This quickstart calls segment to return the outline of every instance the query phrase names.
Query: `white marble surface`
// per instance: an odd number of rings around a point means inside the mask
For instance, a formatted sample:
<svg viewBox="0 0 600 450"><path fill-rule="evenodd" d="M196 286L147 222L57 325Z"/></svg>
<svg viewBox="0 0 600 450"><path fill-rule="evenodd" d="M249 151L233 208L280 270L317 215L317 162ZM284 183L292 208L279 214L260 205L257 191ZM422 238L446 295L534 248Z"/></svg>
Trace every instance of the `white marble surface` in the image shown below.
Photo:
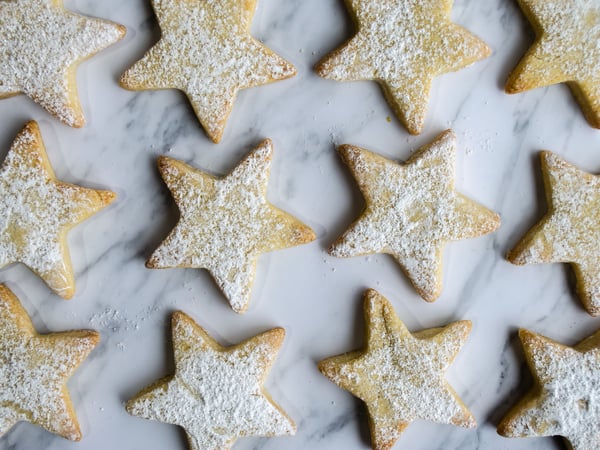
<svg viewBox="0 0 600 450"><path fill-rule="evenodd" d="M436 79L424 134L410 137L393 115L374 82L338 83L318 78L311 70L316 61L351 35L351 25L342 0L260 0L252 29L255 36L295 64L299 74L293 79L240 93L221 144L215 145L206 138L183 94L173 91L132 93L118 88L117 77L159 38L159 31L147 0L66 0L66 6L82 13L110 19L128 26L126 39L80 66L77 80L89 125L79 130L65 127L23 96L0 101L0 156L5 154L15 133L30 119L39 120L53 167L61 180L115 190L119 197L115 204L73 230L68 239L77 276L77 293L71 302L59 299L22 265L1 270L0 279L18 294L39 331L93 328L102 333L102 342L68 383L85 437L79 444L65 441L29 424L20 423L0 441L0 449L187 449L184 435L179 428L128 416L122 404L146 384L173 372L169 317L176 308L188 313L224 343L234 343L274 326L285 326L288 336L266 386L298 424L295 438L241 439L235 449L336 449L369 448L365 407L318 373L315 362L325 357L360 347L364 343L361 303L363 289L373 286L392 301L401 319L413 330L440 325L460 318L473 320L473 333L446 376L477 418L479 426L475 431L423 422L412 423L395 447L399 449L528 449L566 448L560 438L506 439L497 435L494 426L530 383L515 331L523 326L570 345L598 328L600 323L585 313L574 293L571 271L564 265L512 266L502 256L545 211L537 151L548 148L590 172L600 172L600 132L589 127L566 87L559 85L509 97L501 90L508 73L532 41L533 33L513 0L456 0L452 18L484 39L494 50L493 56L462 71ZM375 256L343 260L329 257L324 250L359 213L364 203L353 181L334 151L336 143L355 143L401 161L448 126L456 131L459 142L456 172L456 189L502 214L502 227L491 236L450 244L445 251L444 292L433 305L421 300L390 256ZM261 256L250 310L243 317L233 313L205 270L147 270L144 261L178 219L176 208L155 168L156 157L164 153L216 174L226 174L250 148L266 136L274 139L275 153L268 197L274 204L296 215L314 228L319 239L308 245Z"/></svg>

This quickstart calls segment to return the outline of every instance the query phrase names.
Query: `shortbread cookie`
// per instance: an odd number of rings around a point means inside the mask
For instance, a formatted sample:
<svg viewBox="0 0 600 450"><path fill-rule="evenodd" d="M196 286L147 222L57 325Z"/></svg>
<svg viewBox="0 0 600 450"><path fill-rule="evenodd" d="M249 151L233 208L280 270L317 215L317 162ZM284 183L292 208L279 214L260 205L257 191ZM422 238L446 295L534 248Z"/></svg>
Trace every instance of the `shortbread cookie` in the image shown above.
<svg viewBox="0 0 600 450"><path fill-rule="evenodd" d="M215 142L220 141L237 93L241 89L258 86L291 77L296 74L295 68L250 35L251 22L256 8L256 0L186 0L151 0L162 32L160 41L139 61L121 77L121 86L133 90L156 89L178 89L186 93L197 116L209 137Z"/></svg>
<svg viewBox="0 0 600 450"><path fill-rule="evenodd" d="M526 359L534 378L534 386L530 391L506 416L498 426L498 432L505 437L524 437L563 436L570 444L573 450L597 450L600 446L600 365L600 331L594 334L573 347L563 345L543 336L521 329L519 333Z"/></svg>
<svg viewBox="0 0 600 450"><path fill-rule="evenodd" d="M600 177L587 173L563 160L554 154L546 151L541 153L542 169L548 207L548 212L522 239L507 255L508 261L519 265L539 263L571 263L577 280L577 291L588 313L594 316L600 315L600 267L598 263L600 256Z"/></svg>
<svg viewBox="0 0 600 450"><path fill-rule="evenodd" d="M85 123L77 92L76 77L76 70L79 63L123 38L126 31L125 27L103 20L82 16L68 11L62 6L63 0L0 0L0 84L0 99L18 94L24 93L64 123L73 127L82 127Z"/></svg>
<svg viewBox="0 0 600 450"><path fill-rule="evenodd" d="M362 216L330 247L329 254L339 257L348 257L378 253L388 253L397 260L421 296L427 301L435 301L442 289L442 249L446 242L475 237L494 231L501 224L498 215L455 191L453 179L456 139L452 131L448 130L437 137L432 143L417 150L405 164L401 165L369 151L350 145L339 146L339 153L352 172L366 201L366 206Z"/></svg>
<svg viewBox="0 0 600 450"><path fill-rule="evenodd" d="M73 297L75 287L74 276L66 241L67 233L71 228L106 206L114 200L115 194L111 192L89 189L65 183L57 180L48 160L38 125L33 121L26 124L23 130L16 137L0 169L0 267L13 263L21 262L42 278L55 293L66 299Z"/></svg>
<svg viewBox="0 0 600 450"><path fill-rule="evenodd" d="M487 45L463 28L449 21L453 0L435 0L431 1L415 0L345 0L353 17L357 31L356 35L345 44L328 55L316 65L316 72L323 77L339 81L375 80L379 83L391 108L410 133L418 134L423 130L432 82L435 76L458 70L486 57L491 53Z"/></svg>
<svg viewBox="0 0 600 450"><path fill-rule="evenodd" d="M175 374L159 381L145 389L127 403L126 408L130 414L144 418L181 426L185 429L191 450L211 450L228 449L239 438L249 436L278 436L295 434L295 424L264 390L263 383L276 357L286 332L280 328L270 330L232 347L222 347L188 316L182 312L174 312L172 319L172 332L175 363Z"/></svg>
<svg viewBox="0 0 600 450"><path fill-rule="evenodd" d="M531 89L565 82L570 88L581 107L587 120L593 127L600 128L600 45L600 3L596 0L519 0L519 4L536 32L536 41L509 76L505 89L507 93L518 93Z"/></svg>
<svg viewBox="0 0 600 450"><path fill-rule="evenodd" d="M181 217L178 224L147 262L148 268L170 268L174 267L205 268L209 271L227 298L234 311L241 313L248 308L257 257L263 253L306 243L316 239L313 231L301 222L270 204L266 199L266 193L272 154L272 142L267 139L260 144L225 178L217 178L195 169L179 161L166 157L159 158L158 167L179 208Z"/></svg>
<svg viewBox="0 0 600 450"><path fill-rule="evenodd" d="M377 450L390 449L410 423L419 419L469 428L477 427L475 419L444 378L444 373L453 361L470 333L471 325L469 321L454 322L442 328L432 328L411 334L396 315L391 303L373 289L366 291L364 305L367 344L364 349L329 358L319 363L319 370L336 384L364 401L368 410L372 447Z"/></svg>
<svg viewBox="0 0 600 450"><path fill-rule="evenodd" d="M18 421L27 421L44 428L67 439L78 441L82 436L66 384L68 379L98 343L99 335L95 331L83 330L54 333L41 335L36 332L27 313L13 293L4 285L0 286L0 436L5 435Z"/></svg>

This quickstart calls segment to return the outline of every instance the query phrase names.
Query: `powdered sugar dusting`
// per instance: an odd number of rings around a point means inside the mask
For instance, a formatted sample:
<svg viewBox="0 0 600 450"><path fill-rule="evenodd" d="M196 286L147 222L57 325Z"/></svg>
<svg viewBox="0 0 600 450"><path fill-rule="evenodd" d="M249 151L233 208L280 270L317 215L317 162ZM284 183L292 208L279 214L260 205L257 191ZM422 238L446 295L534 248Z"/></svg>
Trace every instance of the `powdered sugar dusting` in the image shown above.
<svg viewBox="0 0 600 450"><path fill-rule="evenodd" d="M64 239L69 228L110 201L99 193L56 181L47 160L37 125L31 121L16 138L5 160L0 168L0 253L0 266L18 262L25 264L41 277L55 292L67 298L71 296L74 288L74 282Z"/></svg>
<svg viewBox="0 0 600 450"><path fill-rule="evenodd" d="M357 0L350 3L357 21L358 33L347 45L334 52L317 65L317 72L324 77L342 81L357 80L376 80L382 83L387 98L395 112L405 123L411 133L419 133L424 122L432 77L462 68L487 56L490 52L488 47L461 27L449 22L450 9L436 2L386 0L377 2L367 0Z"/></svg>
<svg viewBox="0 0 600 450"><path fill-rule="evenodd" d="M368 342L367 349L356 353L356 357L340 364L336 363L337 356L321 364L327 376L338 385L348 389L367 404L372 426L372 432L378 441L393 444L408 424L418 419L429 420L437 423L452 424L473 428L476 422L444 379L444 372L447 368L464 342L471 324L467 322L457 322L445 328L425 331L412 335L397 318L389 302L374 291L369 291L365 298ZM378 443L374 441L374 448L381 448Z"/></svg>
<svg viewBox="0 0 600 450"><path fill-rule="evenodd" d="M550 210L541 222L533 228L509 254L508 258L515 264L525 264L551 262L568 262L576 265L576 275L578 279L578 289L589 312L595 315L600 313L600 270L596 267L599 254L598 245L600 238L600 179L569 164L551 152L543 152L542 156L544 177L550 200Z"/></svg>
<svg viewBox="0 0 600 450"><path fill-rule="evenodd" d="M548 339L525 331L526 337L522 337L527 355L540 387L535 401L509 420L510 434L517 436L564 436L570 441L574 450L592 450L600 447L600 432L597 425L600 418L600 351L596 348L583 352L563 346Z"/></svg>
<svg viewBox="0 0 600 450"><path fill-rule="evenodd" d="M98 337L94 332L71 332L41 336L35 332L26 313L16 298L3 284L0 288L0 328L2 335L0 342L0 355L2 362L0 366L0 433L4 435L17 421L28 421L41 426L52 432L72 440L79 440L82 436L65 386L67 379L96 344Z"/></svg>
<svg viewBox="0 0 600 450"><path fill-rule="evenodd" d="M215 450L229 447L237 438L247 436L273 436L294 434L295 428L290 419L272 402L262 388L262 381L275 356L283 330L275 329L230 349L223 349L187 317L181 314L175 319L173 335L176 364L176 373L172 378L155 386L148 392L143 391L139 396L128 403L127 409L131 414L182 426L186 430L192 450Z"/></svg>
<svg viewBox="0 0 600 450"><path fill-rule="evenodd" d="M293 76L296 72L293 66L250 36L250 21L253 14L252 2L244 2L229 0L180 1L154 0L153 5L159 20L162 33L161 41L123 75L122 84L130 89L147 89L176 88L186 92L195 111L210 137L217 143L220 139L228 116L232 108L236 93L240 89L261 85Z"/></svg>
<svg viewBox="0 0 600 450"><path fill-rule="evenodd" d="M548 0L544 1L520 1L521 5L536 31L539 38L510 76L506 88L508 92L513 93L561 82L569 82L588 119L593 126L600 127L600 60L600 4L595 0Z"/></svg>
<svg viewBox="0 0 600 450"><path fill-rule="evenodd" d="M426 300L435 300L441 287L441 252L445 242L481 235L496 229L500 221L495 214L454 191L453 183L455 136L450 132L446 132L430 145L418 151L404 166L357 147L347 146L341 148L342 156L353 172L365 197L366 208L363 214L339 240L334 243L330 251L333 256L348 257L376 253L388 253L394 256L404 269L417 289Z"/></svg>
<svg viewBox="0 0 600 450"><path fill-rule="evenodd" d="M0 40L0 98L23 92L69 126L83 126L84 120L80 108L76 90L74 70L77 63L121 39L125 33L124 27L101 20L81 16L67 11L55 2L48 0L18 0L14 1L0 1L0 26L2 33Z"/></svg>
<svg viewBox="0 0 600 450"><path fill-rule="evenodd" d="M304 243L314 239L314 235L310 229L290 216L271 205L266 199L266 193L272 149L271 141L266 140L260 145L225 178L217 179L174 160L163 159L160 166L163 176L173 194L181 212L180 222L152 256L148 264L151 267L189 267L208 268L236 312L243 312L248 306L256 261L259 254Z"/></svg>
<svg viewBox="0 0 600 450"><path fill-rule="evenodd" d="M584 80L589 83L598 85L600 81L598 70L600 63L600 4L594 0L569 0L568 6L564 0L547 0L543 1L532 2L531 9L538 19L544 31L543 38L539 40L536 55L551 63L559 58L562 71L572 80Z"/></svg>

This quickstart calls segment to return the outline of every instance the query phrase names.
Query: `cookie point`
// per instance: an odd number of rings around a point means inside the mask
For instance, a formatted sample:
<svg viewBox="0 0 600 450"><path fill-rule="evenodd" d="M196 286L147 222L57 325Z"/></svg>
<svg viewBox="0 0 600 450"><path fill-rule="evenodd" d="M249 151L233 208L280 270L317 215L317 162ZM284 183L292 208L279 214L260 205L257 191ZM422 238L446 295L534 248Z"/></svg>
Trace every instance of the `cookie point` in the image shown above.
<svg viewBox="0 0 600 450"><path fill-rule="evenodd" d="M77 442L81 441L82 438L82 434L78 426L75 426L77 427L73 430L67 435L65 437L69 440Z"/></svg>
<svg viewBox="0 0 600 450"><path fill-rule="evenodd" d="M445 130L438 135L438 138L441 139L456 140L457 138L455 133L453 129L450 128Z"/></svg>
<svg viewBox="0 0 600 450"><path fill-rule="evenodd" d="M337 147L337 151L340 156L345 163L352 160L359 156L361 152L360 148L353 145L347 144L342 144Z"/></svg>
<svg viewBox="0 0 600 450"><path fill-rule="evenodd" d="M556 156L553 152L552 152L548 150L543 150L539 152L540 157L543 162L548 163L557 157Z"/></svg>
<svg viewBox="0 0 600 450"><path fill-rule="evenodd" d="M220 142L222 138L223 132L223 131L208 132L207 130L207 134L210 140L215 144L221 143Z"/></svg>
<svg viewBox="0 0 600 450"><path fill-rule="evenodd" d="M271 152L273 149L273 141L269 138L265 138L257 145L256 149L264 149L269 152Z"/></svg>
<svg viewBox="0 0 600 450"><path fill-rule="evenodd" d="M79 114L76 115L76 116L69 120L65 120L64 123L74 128L82 128L86 125L86 121L83 115Z"/></svg>
<svg viewBox="0 0 600 450"><path fill-rule="evenodd" d="M378 291L373 288L367 288L364 294L365 298L374 299L376 299L380 297L380 295Z"/></svg>
<svg viewBox="0 0 600 450"><path fill-rule="evenodd" d="M243 314L247 311L249 304L248 306L248 302L247 302L243 304L234 303L230 303L230 305L233 311L238 314L242 315Z"/></svg>
<svg viewBox="0 0 600 450"><path fill-rule="evenodd" d="M158 268L158 265L155 257L153 256L152 256L146 261L145 266L146 268L150 269L154 269Z"/></svg>
<svg viewBox="0 0 600 450"><path fill-rule="evenodd" d="M30 132L35 132L39 131L39 126L38 122L34 120L29 120L31 121L26 122L22 130L24 131L26 130Z"/></svg>
<svg viewBox="0 0 600 450"><path fill-rule="evenodd" d="M167 169L171 166L174 161L173 159L167 156L162 155L157 158L157 165L158 169L162 172L163 170Z"/></svg>
<svg viewBox="0 0 600 450"><path fill-rule="evenodd" d="M371 313L390 304L389 301L384 297L377 291L374 289L370 288L365 291L364 296L364 307L365 311Z"/></svg>
<svg viewBox="0 0 600 450"><path fill-rule="evenodd" d="M278 347L282 344L285 338L286 332L284 328L280 327L277 327L265 332L268 333L271 338L273 343Z"/></svg>
<svg viewBox="0 0 600 450"><path fill-rule="evenodd" d="M273 141L269 138L264 138L259 144L255 146L250 155L254 154L258 154L266 160L271 158L273 153L274 149Z"/></svg>
<svg viewBox="0 0 600 450"><path fill-rule="evenodd" d="M70 286L59 291L55 291L59 296L65 300L70 300L73 298L75 291L74 287Z"/></svg>
<svg viewBox="0 0 600 450"><path fill-rule="evenodd" d="M506 258L511 264L515 265L522 266L527 264L526 258L523 256L522 252L519 251L518 252L516 248L511 250L506 254Z"/></svg>
<svg viewBox="0 0 600 450"><path fill-rule="evenodd" d="M175 328L184 323L190 323L196 325L195 321L188 315L182 311L178 310L177 310L172 313L171 320L171 325L174 333Z"/></svg>
<svg viewBox="0 0 600 450"><path fill-rule="evenodd" d="M331 65L327 63L327 57L325 57L325 58L321 60L314 66L314 70L317 75L323 78L327 78L327 76L331 70Z"/></svg>
<svg viewBox="0 0 600 450"><path fill-rule="evenodd" d="M128 80L128 71L124 72L119 79L118 83L121 88L128 89L128 90L133 88L129 86Z"/></svg>
<svg viewBox="0 0 600 450"><path fill-rule="evenodd" d="M118 34L118 40L119 40L123 39L126 35L127 33L127 29L124 25L118 24L114 24Z"/></svg>
<svg viewBox="0 0 600 450"><path fill-rule="evenodd" d="M469 334L472 330L473 325L471 320L461 320L453 323L457 324L455 325L461 327L465 332L465 333Z"/></svg>
<svg viewBox="0 0 600 450"><path fill-rule="evenodd" d="M506 94L517 94L523 92L524 89L522 89L512 75L511 75L507 81L507 82L504 89Z"/></svg>
<svg viewBox="0 0 600 450"><path fill-rule="evenodd" d="M104 206L106 206L112 203L117 197L116 193L106 190L100 190L102 191L98 191L101 201L102 202Z"/></svg>

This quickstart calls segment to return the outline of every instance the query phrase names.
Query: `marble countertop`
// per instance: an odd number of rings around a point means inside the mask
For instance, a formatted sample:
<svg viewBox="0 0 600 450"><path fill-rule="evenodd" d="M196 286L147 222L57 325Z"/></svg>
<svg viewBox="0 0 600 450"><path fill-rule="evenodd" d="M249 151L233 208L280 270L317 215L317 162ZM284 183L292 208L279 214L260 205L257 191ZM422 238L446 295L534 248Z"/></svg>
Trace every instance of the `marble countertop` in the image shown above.
<svg viewBox="0 0 600 450"><path fill-rule="evenodd" d="M391 301L401 319L414 331L462 319L473 321L473 332L446 377L476 417L480 427L471 430L419 421L407 428L395 449L535 449L566 448L560 438L505 439L495 433L497 422L529 386L530 378L515 331L522 326L569 345L594 332L600 324L583 310L574 292L572 274L566 265L552 264L520 267L509 264L502 256L546 210L538 153L547 148L591 173L600 172L600 133L589 126L565 85L559 85L510 96L503 93L505 78L533 40L532 30L513 0L456 0L451 18L485 40L495 53L469 68L436 78L424 133L413 137L399 124L374 82L340 83L319 78L311 69L320 58L353 34L350 19L341 0L261 0L252 26L253 35L298 67L296 78L241 92L220 145L209 142L184 95L178 91L129 92L116 84L119 76L159 38L158 27L148 0L66 0L66 6L75 11L116 21L129 29L124 40L81 65L77 78L88 125L81 130L65 127L23 95L0 101L0 157L5 155L14 136L28 119L39 121L51 162L59 180L116 191L119 197L113 205L72 230L68 238L77 280L77 292L71 301L61 300L22 264L0 271L0 280L15 290L40 332L87 328L99 330L103 340L68 383L85 438L74 444L24 422L0 440L0 450L59 449L187 449L184 433L178 427L128 416L122 404L150 382L173 372L169 322L173 310L184 310L224 344L235 343L277 325L287 329L286 341L265 385L274 398L297 421L296 437L238 440L235 449L332 449L369 448L366 411L362 403L323 377L315 365L322 358L358 348L364 344L362 297L365 288L374 287ZM415 149L451 126L458 137L456 189L501 214L502 227L492 235L448 244L444 257L444 291L436 303L428 304L418 296L390 256L378 255L341 260L328 256L326 249L357 216L364 204L355 183L335 152L336 145L350 142L403 162ZM314 243L264 255L259 260L251 307L245 315L234 314L206 271L189 269L148 270L143 263L177 221L177 210L156 169L156 157L166 154L218 175L227 173L255 145L267 136L274 141L275 150L268 195L270 201L310 225L319 237Z"/></svg>

